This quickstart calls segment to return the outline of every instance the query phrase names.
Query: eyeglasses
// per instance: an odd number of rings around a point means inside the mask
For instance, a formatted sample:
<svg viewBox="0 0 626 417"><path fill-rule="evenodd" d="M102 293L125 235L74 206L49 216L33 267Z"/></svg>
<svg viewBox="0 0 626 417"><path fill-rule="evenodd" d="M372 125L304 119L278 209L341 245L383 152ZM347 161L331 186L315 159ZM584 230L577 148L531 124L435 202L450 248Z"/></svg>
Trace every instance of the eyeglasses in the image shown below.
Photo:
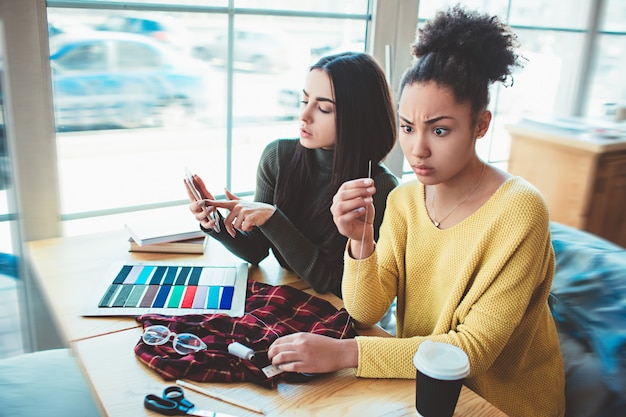
<svg viewBox="0 0 626 417"><path fill-rule="evenodd" d="M178 334L173 332L167 327L163 325L155 325L145 328L142 337L143 342L152 346L162 345L168 342L173 336L172 346L177 353L184 355L201 351L207 349L207 345L196 335L189 333L184 333Z"/></svg>

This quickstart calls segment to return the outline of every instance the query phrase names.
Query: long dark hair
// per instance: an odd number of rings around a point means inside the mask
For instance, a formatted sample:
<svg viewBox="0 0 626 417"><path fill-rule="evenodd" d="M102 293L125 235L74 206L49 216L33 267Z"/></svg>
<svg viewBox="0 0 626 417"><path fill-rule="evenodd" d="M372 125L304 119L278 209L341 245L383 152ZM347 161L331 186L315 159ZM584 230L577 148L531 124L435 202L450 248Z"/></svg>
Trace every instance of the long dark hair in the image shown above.
<svg viewBox="0 0 626 417"><path fill-rule="evenodd" d="M498 17L467 10L457 5L445 12L439 11L435 17L418 30L418 41L412 45L412 53L417 59L412 67L407 70L400 83L400 95L407 84L433 82L450 89L459 103L467 101L471 103L474 122L481 111L487 108L489 101L489 85L497 81L512 85L512 68L522 66L521 58L514 50L519 46L516 36L509 27L501 22Z"/></svg>
<svg viewBox="0 0 626 417"><path fill-rule="evenodd" d="M315 230L315 235L324 236L326 241L321 242L329 250L335 250L345 239L340 239L329 210L334 195L344 181L367 176L368 171L368 163L371 159L373 170L377 169L377 165L393 148L396 137L396 115L391 92L382 68L370 55L363 53L346 52L321 58L318 62L311 66L309 70L321 70L327 73L331 81L335 101L336 141L330 184L328 195L321 199L313 211L315 216L321 215L322 222L312 225L304 219L299 219L300 207L312 202L292 197L297 194L297 190L306 189L316 175L314 161L314 151L299 145L291 160L288 176L277 185L276 205L297 225ZM343 253L342 247L339 253Z"/></svg>

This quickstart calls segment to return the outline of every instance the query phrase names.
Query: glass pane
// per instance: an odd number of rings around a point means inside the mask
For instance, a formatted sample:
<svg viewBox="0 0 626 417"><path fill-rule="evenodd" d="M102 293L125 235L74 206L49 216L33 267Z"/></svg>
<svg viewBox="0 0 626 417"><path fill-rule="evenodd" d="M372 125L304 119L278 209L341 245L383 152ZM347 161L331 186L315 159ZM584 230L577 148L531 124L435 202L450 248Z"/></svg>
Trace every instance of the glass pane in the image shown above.
<svg viewBox="0 0 626 417"><path fill-rule="evenodd" d="M428 19L434 16L435 12L446 9L458 3L469 8L483 12L497 15L504 21L512 25L525 26L540 26L556 28L569 28L584 29L587 24L587 20L592 0L481 0L466 0L462 1L448 0L437 0L433 1L421 1L419 7L419 19Z"/></svg>
<svg viewBox="0 0 626 417"><path fill-rule="evenodd" d="M626 68L626 54L623 53L626 49L626 36L612 35L600 35L597 40L597 55L594 60L592 67L591 86L589 90L587 101L586 116L593 118L597 118L604 117L608 103L615 103L616 107L626 108L626 80L624 76L624 68Z"/></svg>
<svg viewBox="0 0 626 417"><path fill-rule="evenodd" d="M604 0L605 5L604 10L603 19L600 26L601 30L605 31L619 32L626 33L626 2L623 0Z"/></svg>
<svg viewBox="0 0 626 417"><path fill-rule="evenodd" d="M200 6L223 7L227 7L229 0L175 0L175 2L171 0L133 0L132 3L142 4L171 5L174 3L180 6L188 5L191 6ZM122 3L129 4L128 0L83 0L84 3L97 3L101 2L112 3ZM58 2L54 0L47 0L48 5L53 5Z"/></svg>
<svg viewBox="0 0 626 417"><path fill-rule="evenodd" d="M257 0L234 0L235 8L246 8L259 9L280 10L303 11L356 14L366 14L368 11L368 0L343 0L339 1L333 0L300 0L296 1L290 0L267 0L260 2Z"/></svg>
<svg viewBox="0 0 626 417"><path fill-rule="evenodd" d="M554 28L585 29L588 24L588 20L593 0L511 0L511 8L509 20L509 24L513 25L528 26L538 26Z"/></svg>
<svg viewBox="0 0 626 417"><path fill-rule="evenodd" d="M505 128L507 124L516 123L522 116L532 116L538 118L546 118L571 115L574 90L570 88L580 76L578 63L581 57L584 34L551 31L515 30L522 46L520 52L527 61L524 67L516 69L513 75L513 86L508 88L498 83L493 87L491 104L494 116L490 130L485 137L486 141L479 143L478 151L481 156L488 157L490 161L506 161L509 155L510 145L510 136Z"/></svg>
<svg viewBox="0 0 626 417"><path fill-rule="evenodd" d="M48 12L51 22L55 22L60 33L51 35L50 45L62 209L65 214L111 209L168 201L186 200L187 196L182 181L185 165L203 177L211 189L222 190L226 180L225 89L223 71L194 56L194 41L208 39L208 28L216 26L226 27L226 15L190 13L128 12L97 10L50 8ZM79 29L62 22L81 21L84 26ZM160 23L163 33L152 31Z"/></svg>
<svg viewBox="0 0 626 417"><path fill-rule="evenodd" d="M591 118L606 118L623 122L624 113L626 109L626 80L623 75L626 64L626 56L624 52L626 45L626 3L622 0L606 0L600 28L605 34L600 34L596 40L595 56L592 64L590 85L586 104L585 115Z"/></svg>
<svg viewBox="0 0 626 417"><path fill-rule="evenodd" d="M420 20L432 18L438 11L446 10L450 7L459 4L470 9L478 10L482 12L499 15L502 20L506 20L508 1L504 0L466 0L462 1L454 0L433 0L431 1L420 1L419 6L418 15Z"/></svg>
<svg viewBox="0 0 626 417"><path fill-rule="evenodd" d="M554 31L524 30L515 30L521 45L520 52L527 61L524 68L518 69L514 75L514 88L500 88L500 94L498 98L498 113L516 114L520 116L524 114L533 114L544 117L571 115L574 90L572 87L580 77L579 70L579 64L583 48L584 34Z"/></svg>
<svg viewBox="0 0 626 417"><path fill-rule="evenodd" d="M234 60L241 64L234 76L233 116L235 127L233 131L233 189L254 191L258 159L264 147L272 140L299 136L299 113L301 94L308 67L322 56L348 50L365 51L366 21L343 19L238 16L235 20ZM256 27L273 28L261 30ZM245 68L243 64L248 64L251 68Z"/></svg>

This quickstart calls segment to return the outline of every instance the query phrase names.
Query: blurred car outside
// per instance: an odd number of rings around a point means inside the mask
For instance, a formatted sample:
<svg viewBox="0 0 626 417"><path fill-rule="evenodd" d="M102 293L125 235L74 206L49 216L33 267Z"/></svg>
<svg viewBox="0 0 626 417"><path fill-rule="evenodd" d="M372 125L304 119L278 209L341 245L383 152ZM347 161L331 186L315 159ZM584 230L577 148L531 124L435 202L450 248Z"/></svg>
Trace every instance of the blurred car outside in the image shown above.
<svg viewBox="0 0 626 417"><path fill-rule="evenodd" d="M175 52L165 45L143 36L125 33L92 31L78 34L58 34L50 39L50 50L55 118L57 130L66 130L113 127L130 128L171 125L177 125L190 122L193 117L202 117L208 106L208 68L206 64Z"/></svg>
<svg viewBox="0 0 626 417"><path fill-rule="evenodd" d="M110 15L103 23L95 25L96 30L104 31L125 32L146 36L154 40L168 44L174 49L182 53L187 54L191 53L191 44L192 38L186 27L178 20L169 16L151 16L119 15Z"/></svg>
<svg viewBox="0 0 626 417"><path fill-rule="evenodd" d="M310 61L310 56L307 50L297 43L290 44L287 40L288 36L279 32L266 31L255 29L243 30L235 29L234 36L233 66L235 70L263 73L276 73L294 68ZM195 45L192 50L192 56L209 62L213 65L225 68L227 58L228 34L225 28L224 31L218 33L208 42Z"/></svg>

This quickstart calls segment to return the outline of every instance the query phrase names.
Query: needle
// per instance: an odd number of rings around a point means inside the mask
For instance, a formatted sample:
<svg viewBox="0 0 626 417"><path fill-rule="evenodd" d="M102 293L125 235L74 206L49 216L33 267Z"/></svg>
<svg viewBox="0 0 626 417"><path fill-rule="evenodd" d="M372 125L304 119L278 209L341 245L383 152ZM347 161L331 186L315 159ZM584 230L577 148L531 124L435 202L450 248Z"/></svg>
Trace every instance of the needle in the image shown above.
<svg viewBox="0 0 626 417"><path fill-rule="evenodd" d="M363 246L361 243L359 258L357 261L357 266L356 277L353 296L353 306L354 304L354 298L355 300L360 274L360 269L361 261L363 253ZM367 223L368 209L367 205L365 208L365 219L363 228L361 241L364 240ZM340 339L343 339L346 330L347 330L349 323L351 317L348 315L347 323L341 336ZM372 162L373 161L369 160L368 171L368 178L371 179Z"/></svg>
<svg viewBox="0 0 626 417"><path fill-rule="evenodd" d="M365 235L367 223L368 209L369 206L365 206L365 219L362 234L361 242L363 242ZM357 267L357 282L358 284L359 273L361 260L363 256L363 244L361 244L360 253L358 262ZM372 160L369 161L368 174L368 178L371 179ZM355 293L356 291L356 285L355 287Z"/></svg>

